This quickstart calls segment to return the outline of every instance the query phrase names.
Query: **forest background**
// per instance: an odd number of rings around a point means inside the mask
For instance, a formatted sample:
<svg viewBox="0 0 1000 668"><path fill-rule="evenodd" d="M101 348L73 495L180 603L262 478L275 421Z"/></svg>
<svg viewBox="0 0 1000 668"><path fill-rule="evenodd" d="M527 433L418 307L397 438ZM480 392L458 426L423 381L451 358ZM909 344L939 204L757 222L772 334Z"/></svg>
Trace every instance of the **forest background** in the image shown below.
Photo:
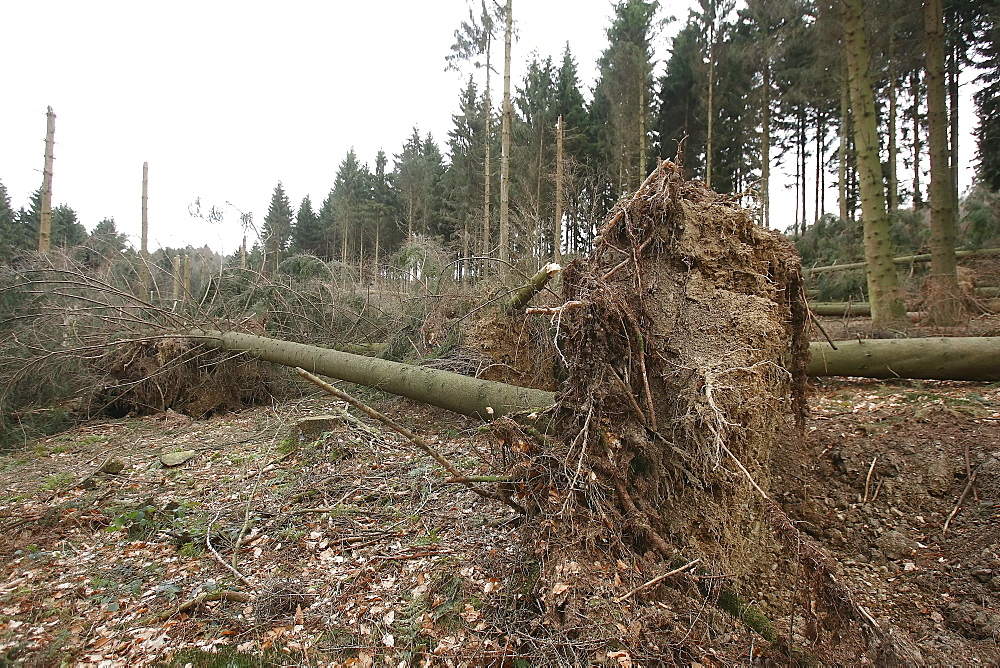
<svg viewBox="0 0 1000 668"><path fill-rule="evenodd" d="M512 257L531 269L558 254L587 252L599 221L622 195L635 189L660 158L673 158L684 137L683 168L719 192L744 194L763 224L792 234L807 266L863 259L860 193L840 3L700 1L671 22L672 7L632 0L610 7L605 46L588 87L570 42L559 53L522 55L524 78L512 83L509 221L500 221L504 6L483 2L454 17L458 30L439 44L439 64L460 87L445 137L421 130L419 123L396 151L379 150L370 162L352 148L340 159L317 155L317 162L336 164L330 189L293 202L287 193L299 186L277 182L265 216L229 199L203 200L191 191L190 218L248 234L249 249L224 256L209 247L160 247L152 261L168 275L180 256L189 257L190 290L196 295L226 262L292 275L309 270L303 255L357 270L357 277L413 273L414 250L423 258L429 243L443 263L465 257ZM929 156L924 13L907 1L887 0L863 4L876 97L883 185L894 247L898 254L928 249ZM995 192L1000 183L1000 152L995 150L998 94L997 3L945 2L943 8L949 163L958 248L996 246L999 232ZM53 208L53 245L83 246L91 264L124 263L136 271L135 240L122 233L113 217L82 221L69 202ZM220 37L209 26L227 15L217 8L185 34L199 41L187 47L205 53L205 74L219 74L220 97L229 97L248 74L231 48L242 19L238 16ZM41 195L37 190L18 209L0 182L0 256L7 258L36 244ZM375 115L420 116L425 105L417 94L389 106L375 90L394 81L393 71L371 72L361 58L344 69L362 71L372 89L335 97L340 103L363 107ZM290 91L275 93L282 107L299 106L294 137L312 134L324 121ZM824 298L866 297L863 276L848 276L824 292ZM975 104L977 151L961 139L959 119ZM490 263L458 262L456 276L475 279L489 271ZM962 168L975 163L977 177L972 187L959 189ZM595 22L581 12L555 12L561 23ZM143 132L127 110L116 110L126 132ZM558 155L562 155L562 214L556 220ZM138 210L138 164L123 166L136 175L130 184ZM125 61L113 43L94 47ZM792 182L773 185L779 164ZM152 240L158 225L173 229L179 222L154 219ZM91 72L80 84L106 81L101 73ZM192 109L213 107L212 98L192 101ZM141 45L135 34L123 36L123 47ZM268 130L260 129L266 143L279 142ZM338 34L357 17L344 16ZM560 153L557 128L561 116L563 144ZM269 71L281 91L281 74ZM153 163L153 200L158 186ZM202 138L210 145L211 127Z"/></svg>

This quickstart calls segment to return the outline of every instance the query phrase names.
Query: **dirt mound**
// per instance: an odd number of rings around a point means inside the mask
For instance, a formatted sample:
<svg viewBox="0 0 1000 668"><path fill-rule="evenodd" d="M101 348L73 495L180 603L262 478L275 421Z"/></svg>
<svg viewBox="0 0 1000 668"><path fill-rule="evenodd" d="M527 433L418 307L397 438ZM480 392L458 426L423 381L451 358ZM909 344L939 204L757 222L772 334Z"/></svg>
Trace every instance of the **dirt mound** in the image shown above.
<svg viewBox="0 0 1000 668"><path fill-rule="evenodd" d="M110 415L120 417L130 414L140 415L161 412L169 409L195 417L203 417L216 413L234 410L268 401L272 395L273 372L268 366L246 356L207 349L183 338L162 338L135 341L117 346L99 364L106 375L105 384L97 394L94 405Z"/></svg>
<svg viewBox="0 0 1000 668"><path fill-rule="evenodd" d="M683 597L694 606L704 593L772 640L775 630L739 596L747 575L762 567L771 548L765 493L770 481L769 460L781 434L796 434L793 423L804 415L804 366L808 353L799 261L786 239L758 227L736 200L683 180L678 168L666 161L651 175L637 193L608 217L589 259L571 263L563 273L565 300L585 305L566 313L562 353L570 365L554 420L554 437L532 452L524 503L539 509L534 545L549 562L541 580L550 619L594 639L602 632L599 609L611 614L610 595L608 563L640 554L647 575L699 559L698 576L689 580ZM668 620L662 629L634 645L635 651L670 640ZM640 592L632 604L653 615L655 602ZM505 435L507 443L521 443L515 434Z"/></svg>

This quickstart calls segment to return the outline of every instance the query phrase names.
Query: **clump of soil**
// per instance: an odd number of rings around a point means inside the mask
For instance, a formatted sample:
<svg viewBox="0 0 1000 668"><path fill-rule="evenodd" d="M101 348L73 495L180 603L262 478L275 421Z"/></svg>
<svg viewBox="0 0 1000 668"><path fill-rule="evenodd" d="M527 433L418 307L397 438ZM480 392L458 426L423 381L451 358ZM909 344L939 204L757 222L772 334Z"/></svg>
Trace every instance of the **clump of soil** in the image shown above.
<svg viewBox="0 0 1000 668"><path fill-rule="evenodd" d="M100 363L106 374L106 381L95 402L109 415L120 417L131 414L142 415L161 412L169 409L199 418L216 413L236 410L267 401L272 397L273 372L268 366L246 356L208 349L184 338L163 338L135 341L116 346Z"/></svg>
<svg viewBox="0 0 1000 668"><path fill-rule="evenodd" d="M563 353L570 366L554 419L554 437L535 457L525 504L538 507L537 547L550 561L541 579L549 614L560 623L578 629L594 624L595 609L609 603L601 584L617 555L647 553L647 569L659 559L667 568L699 559L700 573L729 583L724 587L690 581L688 594L708 592L747 621L750 614L738 595L742 577L763 566L772 543L765 519L770 457L781 434L796 434L793 423L804 418L804 368L808 353L799 261L791 244L779 235L759 228L737 201L684 181L677 167L664 161L632 198L610 216L589 259L572 262L563 273L565 300L584 305L566 313ZM763 621L758 630L774 637Z"/></svg>

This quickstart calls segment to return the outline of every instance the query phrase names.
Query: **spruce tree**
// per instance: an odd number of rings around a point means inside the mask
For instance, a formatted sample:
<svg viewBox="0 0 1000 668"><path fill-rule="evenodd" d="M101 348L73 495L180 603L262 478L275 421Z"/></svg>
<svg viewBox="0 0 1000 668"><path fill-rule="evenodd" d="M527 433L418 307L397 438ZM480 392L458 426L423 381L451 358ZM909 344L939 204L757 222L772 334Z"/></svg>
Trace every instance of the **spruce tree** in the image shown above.
<svg viewBox="0 0 1000 668"><path fill-rule="evenodd" d="M321 255L322 251L322 231L318 215L314 210L310 197L306 195L298 207L292 231L292 239L291 248L296 254Z"/></svg>
<svg viewBox="0 0 1000 668"><path fill-rule="evenodd" d="M264 270L268 272L276 269L288 247L292 232L293 213L290 201L279 181L273 192L272 199L261 229L261 239L263 243L265 255Z"/></svg>

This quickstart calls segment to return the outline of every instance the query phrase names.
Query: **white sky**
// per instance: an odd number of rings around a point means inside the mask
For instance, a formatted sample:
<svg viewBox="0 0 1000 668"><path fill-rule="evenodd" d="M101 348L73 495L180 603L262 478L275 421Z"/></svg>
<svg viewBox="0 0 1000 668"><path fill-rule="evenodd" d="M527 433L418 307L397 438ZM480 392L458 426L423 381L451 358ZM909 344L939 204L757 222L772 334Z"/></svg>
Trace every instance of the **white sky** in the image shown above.
<svg viewBox="0 0 1000 668"><path fill-rule="evenodd" d="M7 0L2 8L4 31L0 44L4 98L0 106L0 177L18 209L41 183L46 105L57 113L53 201L72 206L88 230L108 216L139 246L142 162L149 161L150 246L208 245L218 251L233 252L242 234L235 209L227 207L225 222L212 226L190 218L187 207L199 195L204 205L230 203L262 222L275 184L281 180L294 206L308 193L317 207L332 186L338 165L351 147L371 166L380 147L392 158L416 125L444 146L467 74L443 71L454 31L468 15L466 0L405 0L260 3L182 0L168 3L61 0ZM612 0L514 0L513 8L520 39L514 45L513 86L520 84L530 52L559 61L568 40L585 87L592 85L612 12ZM671 37L687 15L688 0L664 1L661 13L679 17L656 44L659 72ZM778 182L772 186L772 222L793 218L794 199ZM971 143L965 142L964 162L971 162ZM502 39L493 57L502 66ZM498 101L503 79L494 77Z"/></svg>

